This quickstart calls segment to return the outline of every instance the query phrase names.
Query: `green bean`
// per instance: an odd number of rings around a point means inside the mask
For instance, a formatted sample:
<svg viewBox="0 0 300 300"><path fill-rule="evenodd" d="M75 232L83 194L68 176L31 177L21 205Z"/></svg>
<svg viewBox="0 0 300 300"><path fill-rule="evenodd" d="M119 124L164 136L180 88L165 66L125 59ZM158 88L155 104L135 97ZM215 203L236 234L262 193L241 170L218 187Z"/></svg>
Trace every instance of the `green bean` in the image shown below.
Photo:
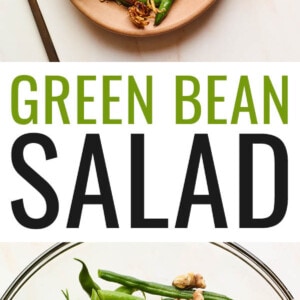
<svg viewBox="0 0 300 300"><path fill-rule="evenodd" d="M138 290L136 289L131 287L125 286L121 285L123 286L118 287L115 291L116 291L128 294L132 294L136 291Z"/></svg>
<svg viewBox="0 0 300 300"><path fill-rule="evenodd" d="M159 295L167 297L188 299L192 298L193 291L180 290L172 286L169 286L153 282L149 282L145 281L129 276L120 274L105 270L98 270L98 276L103 279L109 281L116 282L120 284L134 288L152 294Z"/></svg>
<svg viewBox="0 0 300 300"><path fill-rule="evenodd" d="M94 281L90 275L87 267L84 262L79 259L75 258L75 260L79 261L82 265L82 268L79 274L79 280L82 287L86 292L89 296L91 296L93 290L97 290L96 291L101 289L95 281L94 283Z"/></svg>
<svg viewBox="0 0 300 300"><path fill-rule="evenodd" d="M79 274L79 280L82 287L91 298L91 299L110 300L144 300L144 298L139 297L131 295L136 289L132 288L133 287L122 286L117 289L118 290L112 291L102 290L99 286L92 278L85 263L78 259L74 259L78 261L82 264L82 268ZM67 293L64 293L65 297L69 297Z"/></svg>
<svg viewBox="0 0 300 300"><path fill-rule="evenodd" d="M97 290L98 298L99 296L100 300L144 300L143 298L136 296L128 294L122 292L105 290Z"/></svg>
<svg viewBox="0 0 300 300"><path fill-rule="evenodd" d="M143 291L147 293L173 298L188 299L193 299L193 290L181 290L172 286L160 284L158 283L141 280L130 276L124 275L109 271L105 270L98 270L98 276L103 279L109 281L114 282ZM228 297L218 294L205 291L203 294L205 300L231 300Z"/></svg>
<svg viewBox="0 0 300 300"><path fill-rule="evenodd" d="M162 0L154 0L155 6L157 7L161 4ZM144 3L145 4L147 4L147 0L137 0Z"/></svg>
<svg viewBox="0 0 300 300"><path fill-rule="evenodd" d="M121 292L132 295L134 292L139 291L135 288L134 288L126 286L121 286L114 291L116 291ZM144 300L146 299L146 296L144 292L142 291L141 291L143 295Z"/></svg>
<svg viewBox="0 0 300 300"><path fill-rule="evenodd" d="M174 1L175 0L162 0L159 6L159 12L156 14L154 24L155 25L157 26L158 25L161 23L168 13Z"/></svg>
<svg viewBox="0 0 300 300"><path fill-rule="evenodd" d="M93 288L91 295L90 300L102 300L100 296L96 290L94 289Z"/></svg>
<svg viewBox="0 0 300 300"><path fill-rule="evenodd" d="M226 296L213 292L207 291L203 291L203 295L205 300L232 300L232 299Z"/></svg>

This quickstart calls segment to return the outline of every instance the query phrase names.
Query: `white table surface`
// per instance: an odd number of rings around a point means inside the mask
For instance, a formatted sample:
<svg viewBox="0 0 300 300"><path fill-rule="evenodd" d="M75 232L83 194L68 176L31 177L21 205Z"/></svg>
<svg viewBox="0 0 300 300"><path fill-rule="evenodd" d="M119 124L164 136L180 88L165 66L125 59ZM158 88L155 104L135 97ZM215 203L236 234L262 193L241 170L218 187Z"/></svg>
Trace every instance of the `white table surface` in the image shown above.
<svg viewBox="0 0 300 300"><path fill-rule="evenodd" d="M300 293L299 281L300 275L300 243L244 243L243 246L254 254L268 266L269 266L288 288L293 295L295 299L300 299ZM3 295L4 292L10 284L21 271L33 260L40 254L53 244L49 243L0 243L0 295Z"/></svg>
<svg viewBox="0 0 300 300"><path fill-rule="evenodd" d="M299 0L220 0L208 11L194 22L183 28L162 36L147 38L136 38L120 36L106 31L91 22L84 16L67 0L38 0L61 61L300 61L300 41L299 36L300 20L299 16L300 6ZM27 0L0 0L0 61L48 61L29 7Z"/></svg>

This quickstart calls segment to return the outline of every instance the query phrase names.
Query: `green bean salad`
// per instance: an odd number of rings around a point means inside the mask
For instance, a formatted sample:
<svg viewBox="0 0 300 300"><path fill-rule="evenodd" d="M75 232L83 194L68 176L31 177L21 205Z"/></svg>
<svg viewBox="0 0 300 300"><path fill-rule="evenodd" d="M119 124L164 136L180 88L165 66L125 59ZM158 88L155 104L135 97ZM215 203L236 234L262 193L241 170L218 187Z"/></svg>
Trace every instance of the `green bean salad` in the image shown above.
<svg viewBox="0 0 300 300"><path fill-rule="evenodd" d="M232 300L231 298L217 293L205 290L206 286L203 276L197 273L189 273L175 277L171 285L167 285L155 282L146 281L133 277L101 269L98 270L98 277L104 281L114 282L119 285L113 290L105 290L97 284L91 276L86 264L81 259L74 259L81 263L82 267L79 274L79 283L87 295L89 300L146 300L148 294L160 296L159 300L175 300L179 299L198 300ZM68 290L63 290L62 292L66 300L71 300ZM139 291L139 295L133 294Z"/></svg>
<svg viewBox="0 0 300 300"><path fill-rule="evenodd" d="M154 26L160 25L167 15L174 1L175 0L112 0L117 3L127 8L130 21L138 28L143 28L148 25L151 18L154 18ZM101 0L104 1L106 0Z"/></svg>

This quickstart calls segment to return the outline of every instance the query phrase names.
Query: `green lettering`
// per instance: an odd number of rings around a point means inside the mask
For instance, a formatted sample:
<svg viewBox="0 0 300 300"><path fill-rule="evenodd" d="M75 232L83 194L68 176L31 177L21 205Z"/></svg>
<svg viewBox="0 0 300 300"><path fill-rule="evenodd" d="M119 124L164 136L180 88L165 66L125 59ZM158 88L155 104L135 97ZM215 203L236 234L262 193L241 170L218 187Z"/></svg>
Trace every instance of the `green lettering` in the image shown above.
<svg viewBox="0 0 300 300"><path fill-rule="evenodd" d="M66 78L61 76L46 76L45 81L45 116L46 124L52 124L53 118L53 102L57 102L57 103L59 110L63 123L64 124L70 124L69 118L67 112L64 101L67 97L69 93L69 84ZM57 95L53 95L54 87L54 83L59 83L61 86L61 93Z"/></svg>
<svg viewBox="0 0 300 300"><path fill-rule="evenodd" d="M78 76L77 93L78 100L77 103L77 108L78 112L77 113L77 123L80 124L96 124L96 120L94 119L86 119L85 116L85 102L93 102L95 97L91 97L85 96L85 82L88 81L96 80L96 76Z"/></svg>
<svg viewBox="0 0 300 300"><path fill-rule="evenodd" d="M231 124L237 124L238 122L239 117L240 113L244 112L248 112L251 122L251 124L257 124L257 119L254 104L250 86L248 76L241 76L238 88L235 104L231 122ZM244 93L245 94L245 98L247 102L247 106L242 106L242 102Z"/></svg>
<svg viewBox="0 0 300 300"><path fill-rule="evenodd" d="M192 124L196 122L200 119L201 113L201 106L200 102L196 99L200 92L200 84L196 77L190 76L176 76L176 124ZM184 102L187 102L193 105L193 111L194 111L193 115L189 118L184 118L183 113L184 110L183 107ZM184 82L190 82L193 86L193 90L191 94L189 95L184 95Z"/></svg>
<svg viewBox="0 0 300 300"><path fill-rule="evenodd" d="M208 79L208 124L226 124L228 120L224 119L216 119L215 114L215 108L216 102L224 102L224 97L217 96L215 95L215 91L216 81L221 81L227 80L227 76L209 76Z"/></svg>
<svg viewBox="0 0 300 300"><path fill-rule="evenodd" d="M111 94L110 87L111 81L118 81L122 79L122 77L120 76L103 76L103 124L121 124L123 120L119 119L112 119L110 116L110 106L111 102L119 102L119 97L115 96L111 96Z"/></svg>
<svg viewBox="0 0 300 300"><path fill-rule="evenodd" d="M144 101L140 91L136 82L133 76L129 76L128 81L128 120L129 124L134 124L134 99L136 98L144 115L145 119L148 124L152 124L152 77L147 75L146 103L145 101Z"/></svg>
<svg viewBox="0 0 300 300"><path fill-rule="evenodd" d="M270 124L270 103L271 97L273 101L283 124L287 124L288 122L288 77L286 76L282 76L282 88L281 103L278 96L277 95L273 85L269 77L270 76L264 76L264 123L266 124Z"/></svg>
<svg viewBox="0 0 300 300"><path fill-rule="evenodd" d="M29 84L30 90L31 91L37 91L37 86L36 82L34 78L28 75L20 75L15 78L12 83L11 94L11 108L12 116L15 122L23 125L28 124L31 122L36 125L38 120L38 116L37 112L38 108L37 100L29 99L28 99L24 101L25 105L30 107L30 112L28 117L26 118L20 116L19 109L19 88L21 84L25 82Z"/></svg>

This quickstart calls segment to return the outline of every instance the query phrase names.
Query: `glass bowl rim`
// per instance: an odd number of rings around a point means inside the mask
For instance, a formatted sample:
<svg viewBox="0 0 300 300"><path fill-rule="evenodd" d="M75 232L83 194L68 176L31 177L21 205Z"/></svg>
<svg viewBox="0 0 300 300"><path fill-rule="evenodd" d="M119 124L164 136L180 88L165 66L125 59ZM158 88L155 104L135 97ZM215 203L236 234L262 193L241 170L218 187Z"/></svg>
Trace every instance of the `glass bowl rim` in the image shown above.
<svg viewBox="0 0 300 300"><path fill-rule="evenodd" d="M263 277L280 297L286 297L281 299L293 300L294 298L286 286L272 270L262 261L256 256L239 244L234 242L210 242L210 243L227 251L234 255L254 269L259 275ZM23 270L9 286L2 296L0 300L12 300L17 294L25 283L44 266L56 257L72 248L73 248L83 243L84 242L59 242L50 247L42 253L27 266Z"/></svg>

